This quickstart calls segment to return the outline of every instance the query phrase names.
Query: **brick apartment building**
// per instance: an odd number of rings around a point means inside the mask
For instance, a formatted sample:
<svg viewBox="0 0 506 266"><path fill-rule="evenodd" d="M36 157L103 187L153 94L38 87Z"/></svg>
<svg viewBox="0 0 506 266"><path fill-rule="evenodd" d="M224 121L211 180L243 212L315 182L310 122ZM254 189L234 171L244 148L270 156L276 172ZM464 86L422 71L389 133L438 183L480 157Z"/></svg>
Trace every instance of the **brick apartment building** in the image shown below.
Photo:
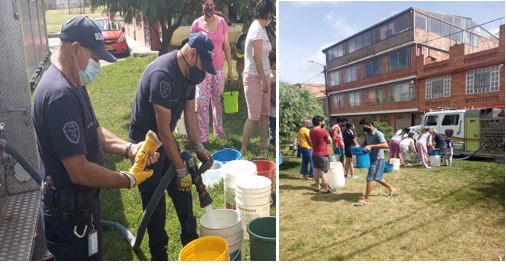
<svg viewBox="0 0 506 266"><path fill-rule="evenodd" d="M486 98L488 91L478 89L466 94L466 86L470 92L470 85L466 85L467 79L466 75L472 76L470 70L475 70L477 74L486 71L493 72L494 82L504 81L504 70L498 67L504 60L504 42L500 45L499 39L482 28L469 18L433 12L415 8L410 8L399 13L322 50L326 56L328 86L331 118L344 116L355 123L367 116L377 121L386 122L396 129L419 124L424 111L441 107L460 107L470 106L470 101L476 102L473 106L484 105L504 105L504 84L498 85L499 89L495 98ZM451 89L448 89L448 77L438 77L444 65L446 75L452 75ZM430 82L432 92L426 100L426 87ZM438 86L442 86L446 93L439 99ZM494 69L477 70L495 65ZM503 78L496 77L497 69L501 69L499 75ZM501 37L505 28L501 25ZM489 55L493 51L493 56Z"/></svg>

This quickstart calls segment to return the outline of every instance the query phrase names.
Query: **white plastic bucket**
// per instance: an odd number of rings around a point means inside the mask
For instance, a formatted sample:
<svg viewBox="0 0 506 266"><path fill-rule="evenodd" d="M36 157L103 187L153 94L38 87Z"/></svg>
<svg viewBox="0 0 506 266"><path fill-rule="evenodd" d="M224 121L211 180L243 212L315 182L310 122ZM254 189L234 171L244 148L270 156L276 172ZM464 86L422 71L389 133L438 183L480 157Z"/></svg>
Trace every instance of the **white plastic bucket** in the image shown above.
<svg viewBox="0 0 506 266"><path fill-rule="evenodd" d="M390 164L393 164L393 170L399 170L400 168L400 159L396 158L391 158L390 160Z"/></svg>
<svg viewBox="0 0 506 266"><path fill-rule="evenodd" d="M345 185L345 181L343 169L341 162L331 162L330 165L330 169L327 174L328 182L330 187L333 188L341 188Z"/></svg>
<svg viewBox="0 0 506 266"><path fill-rule="evenodd" d="M430 156L430 166L433 167L440 167L441 163L441 156L439 155L434 155Z"/></svg>
<svg viewBox="0 0 506 266"><path fill-rule="evenodd" d="M214 218L214 222L210 221L213 217L207 213L202 216L200 220L200 236L219 236L225 238L228 244L230 255L230 261L241 261L242 246L244 235L242 216L238 211L226 209L213 210Z"/></svg>
<svg viewBox="0 0 506 266"><path fill-rule="evenodd" d="M245 205L241 200L236 197L235 202L236 200L236 206L238 211L241 213L243 225L243 230L246 231L247 229L247 224L252 220L256 218L261 217L269 216L270 214L270 202L269 204L259 205Z"/></svg>
<svg viewBox="0 0 506 266"><path fill-rule="evenodd" d="M338 154L330 154L330 162L340 162L340 155Z"/></svg>
<svg viewBox="0 0 506 266"><path fill-rule="evenodd" d="M221 176L221 168L223 167L223 163L215 160L212 167L204 173L202 174L202 178L203 182L206 187L211 187L219 183L222 177ZM199 167L201 164L200 162Z"/></svg>
<svg viewBox="0 0 506 266"><path fill-rule="evenodd" d="M246 176L237 180L236 181L236 198L242 202L242 205L249 206L258 206L262 205L270 204L271 194L271 180L266 178L262 176L254 175Z"/></svg>
<svg viewBox="0 0 506 266"><path fill-rule="evenodd" d="M235 209L235 199L236 179L241 177L253 175L257 175L257 166L253 162L244 160L232 160L222 166L221 171L221 175L224 180L224 192L226 209Z"/></svg>

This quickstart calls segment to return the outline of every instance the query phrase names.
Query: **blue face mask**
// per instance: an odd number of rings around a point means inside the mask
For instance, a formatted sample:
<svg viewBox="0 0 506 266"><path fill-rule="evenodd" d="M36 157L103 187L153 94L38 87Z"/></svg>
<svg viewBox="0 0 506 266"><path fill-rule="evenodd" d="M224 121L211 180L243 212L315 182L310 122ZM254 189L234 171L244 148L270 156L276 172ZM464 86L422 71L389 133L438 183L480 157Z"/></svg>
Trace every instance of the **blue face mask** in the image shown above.
<svg viewBox="0 0 506 266"><path fill-rule="evenodd" d="M88 63L85 70L81 70L78 65L76 60L76 63L79 70L79 74L81 81L81 85L84 86L90 84L97 79L100 71L100 63L97 62L88 56L87 55L83 48L81 46L81 48L88 58Z"/></svg>

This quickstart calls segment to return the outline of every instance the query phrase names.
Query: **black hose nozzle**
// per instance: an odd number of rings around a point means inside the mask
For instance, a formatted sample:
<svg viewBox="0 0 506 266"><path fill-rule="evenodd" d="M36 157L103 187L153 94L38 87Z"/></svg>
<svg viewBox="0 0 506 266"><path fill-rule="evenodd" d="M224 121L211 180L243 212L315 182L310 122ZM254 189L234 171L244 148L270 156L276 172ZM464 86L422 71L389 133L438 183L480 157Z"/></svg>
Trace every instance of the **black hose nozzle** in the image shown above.
<svg viewBox="0 0 506 266"><path fill-rule="evenodd" d="M186 165L188 170L192 177L192 182L195 186L198 193L201 209L211 204L213 200L212 199L207 191L202 179L201 173L201 169L204 169L208 167L209 162L205 162L199 169L197 165L196 159L187 151L182 151L181 156Z"/></svg>

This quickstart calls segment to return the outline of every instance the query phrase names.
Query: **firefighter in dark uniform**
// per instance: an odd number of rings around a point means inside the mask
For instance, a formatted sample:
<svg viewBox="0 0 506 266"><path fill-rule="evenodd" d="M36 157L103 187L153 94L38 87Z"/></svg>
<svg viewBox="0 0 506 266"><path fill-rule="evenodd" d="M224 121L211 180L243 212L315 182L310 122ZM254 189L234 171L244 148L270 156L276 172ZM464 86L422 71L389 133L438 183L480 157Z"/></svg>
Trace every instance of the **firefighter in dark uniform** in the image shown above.
<svg viewBox="0 0 506 266"><path fill-rule="evenodd" d="M60 36L61 41L54 64L46 71L39 84L33 98L32 117L38 140L38 151L40 159L40 174L44 177L43 196L41 203L45 235L48 248L56 260L102 260L102 234L99 193L101 188L132 188L149 178L150 174L134 174L114 171L104 168L104 152L134 158L143 143L133 144L121 139L106 129L100 126L95 116L91 102L85 86L93 82L98 76L100 69L99 58L113 63L117 59L106 51L100 29L88 17L76 17L63 24ZM160 156L157 152L148 155L148 164L154 164Z"/></svg>
<svg viewBox="0 0 506 266"><path fill-rule="evenodd" d="M199 160L204 163L210 160L212 166L212 158L206 150L200 140L199 129L195 112L195 86L203 81L206 75L206 71L212 74L217 74L211 61L214 54L214 46L209 37L201 33L194 33L189 36L189 41L181 49L163 55L154 60L145 70L141 78L132 108L131 121L129 137L132 142L143 141L147 131L152 130L158 135L163 145L158 151L160 155L158 162L151 167L154 171L153 177L139 187L143 205L145 209L166 170L174 163L178 177L173 179L169 185L167 191L172 200L181 226L180 231L180 238L183 246L198 237L196 218L193 213L190 187L192 183L187 173L187 169L180 156L178 145L172 133L176 126L177 121L184 111L185 124L189 137L195 146L196 154ZM165 197L162 197L153 214L147 227L149 238L149 244L152 260L168 260L167 254L168 236L165 230L166 210Z"/></svg>

